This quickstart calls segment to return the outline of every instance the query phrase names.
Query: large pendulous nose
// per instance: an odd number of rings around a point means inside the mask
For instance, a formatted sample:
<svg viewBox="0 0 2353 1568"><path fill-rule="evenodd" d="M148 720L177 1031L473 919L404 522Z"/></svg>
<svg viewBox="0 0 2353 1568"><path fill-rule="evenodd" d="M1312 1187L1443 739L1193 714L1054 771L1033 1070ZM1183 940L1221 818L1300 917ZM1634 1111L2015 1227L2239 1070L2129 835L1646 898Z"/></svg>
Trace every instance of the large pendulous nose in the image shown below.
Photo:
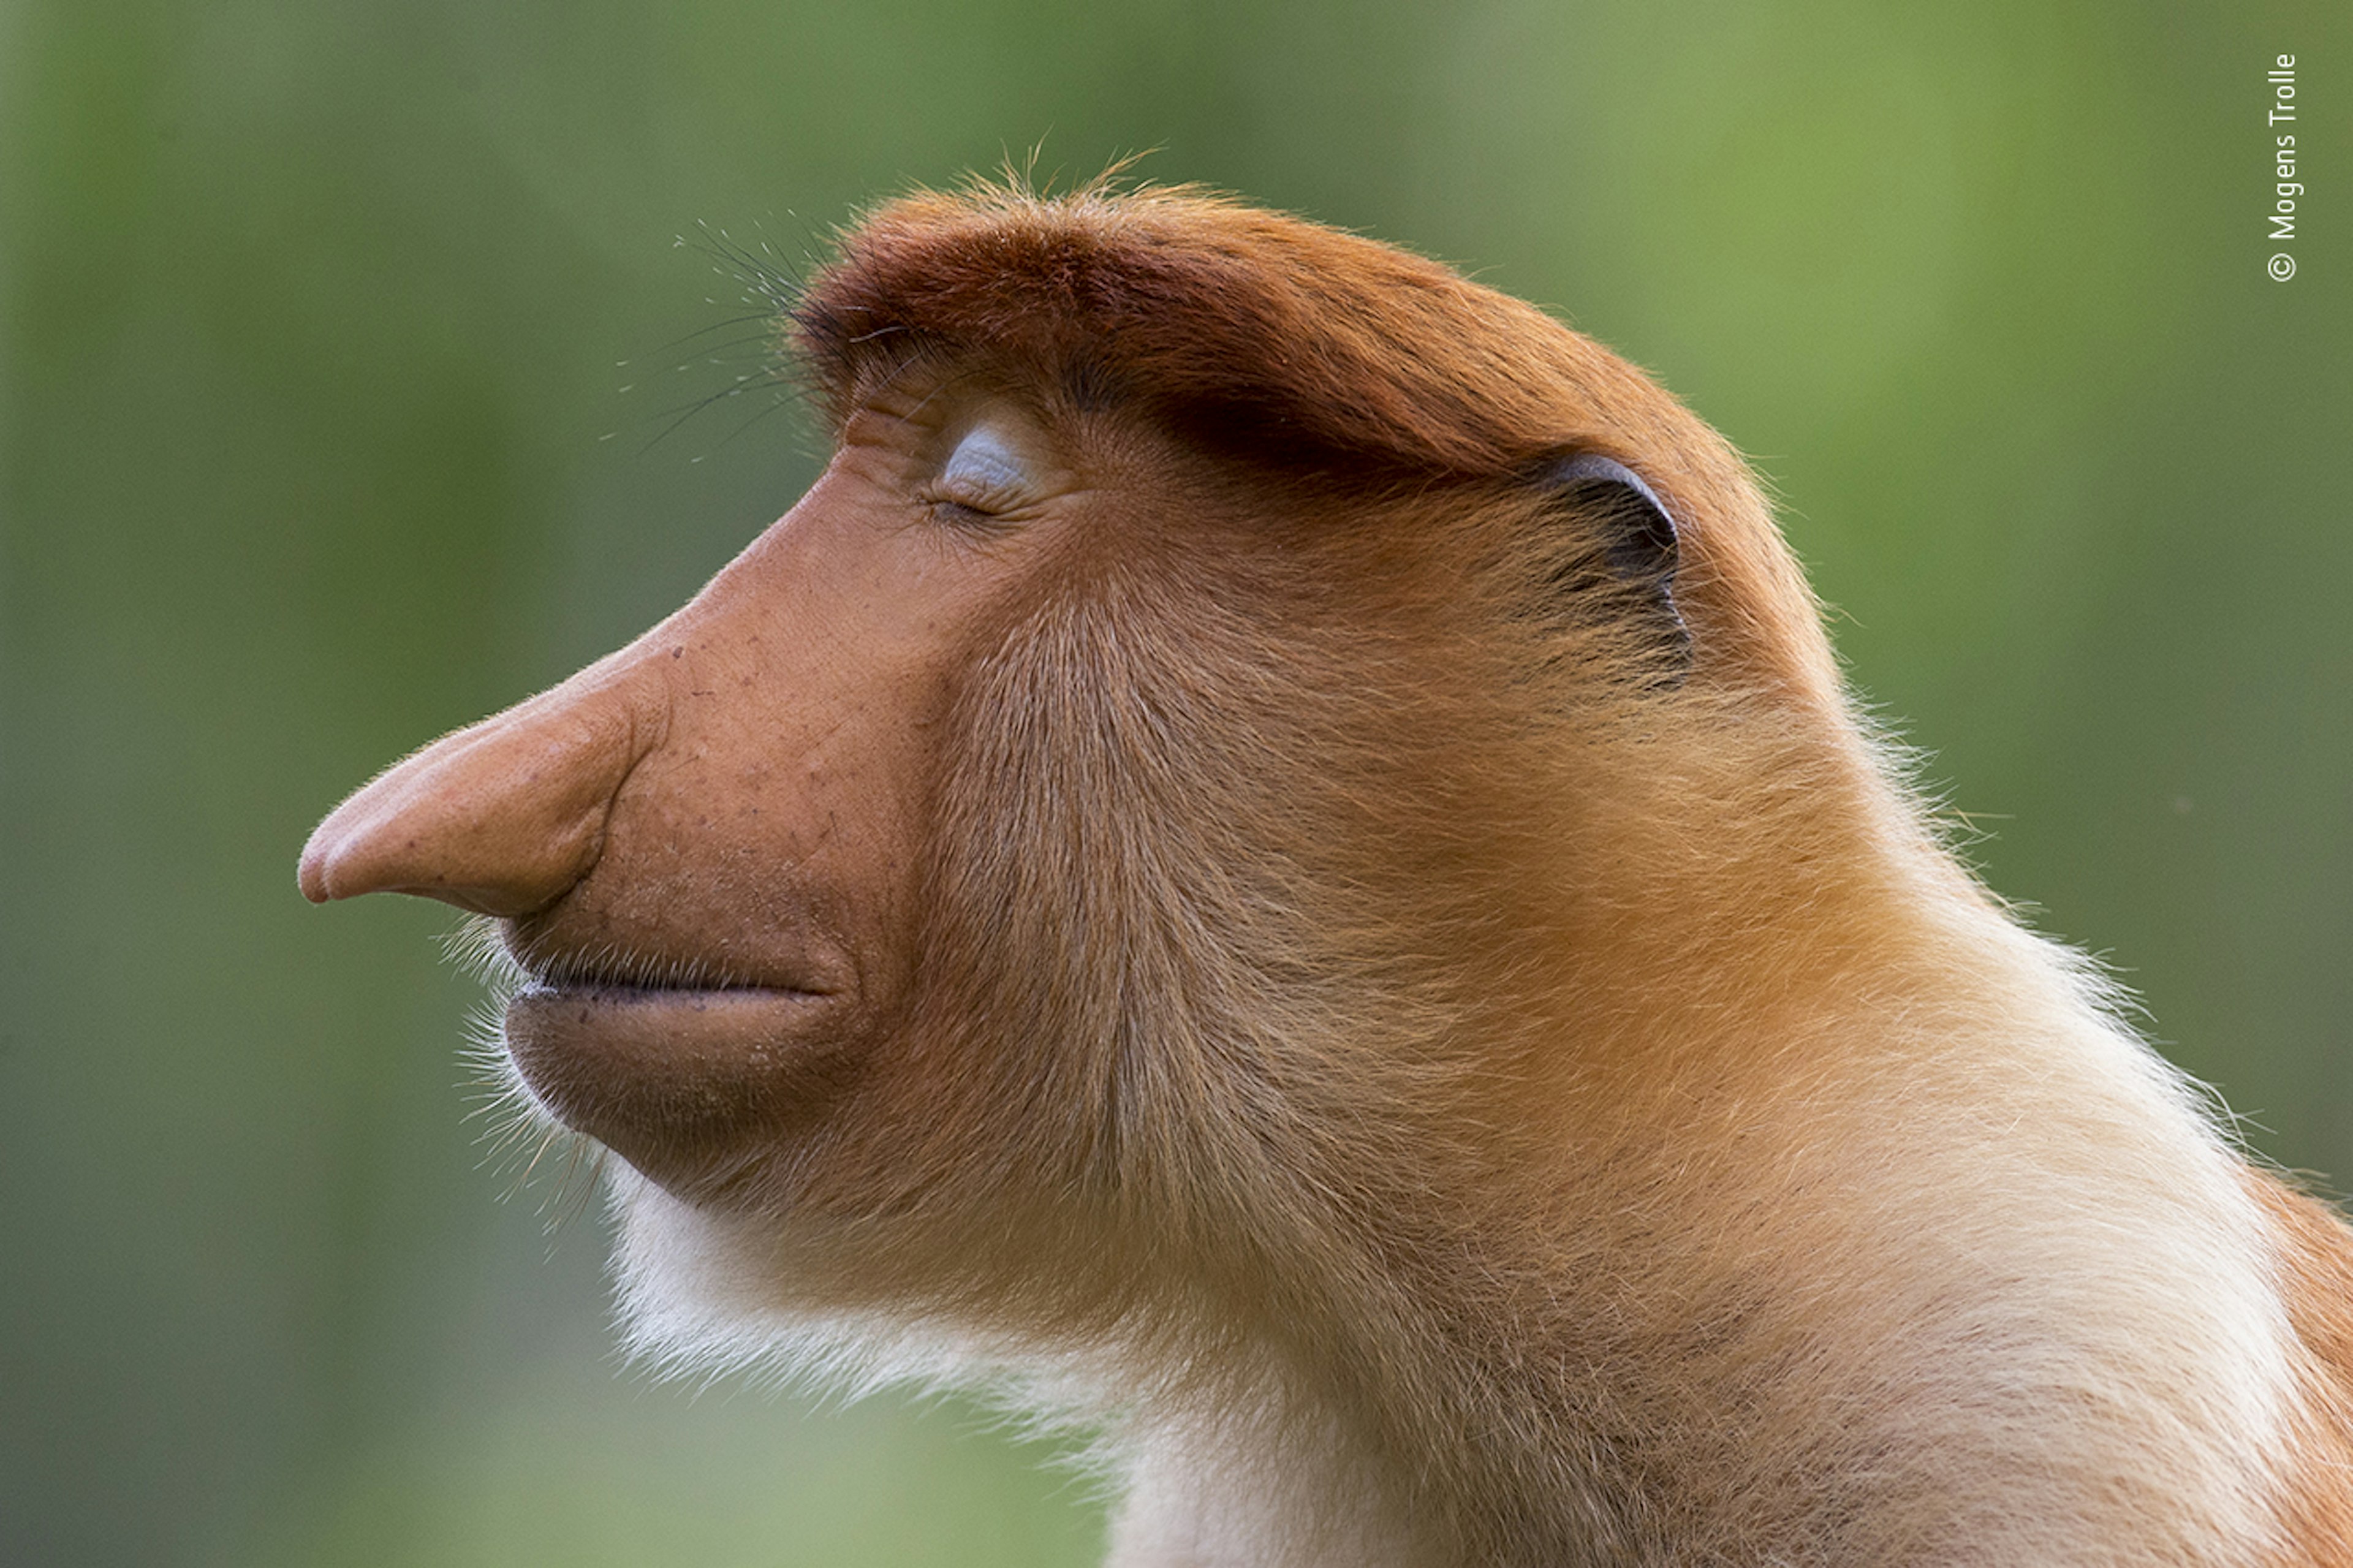
<svg viewBox="0 0 2353 1568"><path fill-rule="evenodd" d="M509 917L533 912L553 903L588 873L602 850L607 817L628 773L660 740L668 714L655 679L608 662L583 671L561 686L438 741L399 763L346 799L314 830L302 853L298 876L302 894L316 903L384 890L422 895L489 915Z"/></svg>

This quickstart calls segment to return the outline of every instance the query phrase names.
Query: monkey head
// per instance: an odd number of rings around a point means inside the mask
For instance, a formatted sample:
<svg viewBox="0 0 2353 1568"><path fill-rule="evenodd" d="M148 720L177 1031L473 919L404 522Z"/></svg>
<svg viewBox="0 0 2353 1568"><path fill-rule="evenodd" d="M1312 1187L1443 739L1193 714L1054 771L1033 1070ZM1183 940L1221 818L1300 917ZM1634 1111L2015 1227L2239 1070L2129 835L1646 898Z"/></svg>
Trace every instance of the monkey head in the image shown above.
<svg viewBox="0 0 2353 1568"><path fill-rule="evenodd" d="M345 801L311 837L299 875L311 900L408 891L490 916L516 974L502 1031L517 1082L536 1109L617 1155L625 1246L647 1290L683 1279L737 1312L893 1310L967 1325L1104 1326L1188 1292L1229 1300L1221 1321L1282 1321L1285 1293L1379 1274L1366 1254L1457 1223L1410 1194L1497 1191L1465 1173L1526 1135L1530 1087L1556 1071L1549 1016L1570 1005L1559 952L1624 915L1624 837L1603 832L1621 756L1656 773L1683 711L1735 684L1791 712L1835 710L1837 688L1807 599L1736 457L1630 367L1535 310L1417 257L1194 192L1090 190L1055 200L1000 190L902 199L849 231L786 325L830 415L834 455L810 491L673 616L560 686L425 748Z"/></svg>

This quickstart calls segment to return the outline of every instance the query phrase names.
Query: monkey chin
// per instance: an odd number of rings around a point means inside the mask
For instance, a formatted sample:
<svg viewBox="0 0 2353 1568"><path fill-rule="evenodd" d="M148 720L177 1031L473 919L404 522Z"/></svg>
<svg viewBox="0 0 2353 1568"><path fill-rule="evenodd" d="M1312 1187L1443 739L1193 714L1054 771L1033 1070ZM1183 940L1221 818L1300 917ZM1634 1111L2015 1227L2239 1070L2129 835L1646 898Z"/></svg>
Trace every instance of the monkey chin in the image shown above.
<svg viewBox="0 0 2353 1568"><path fill-rule="evenodd" d="M763 1148L773 1148L779 1133L817 1119L839 1094L849 1078L846 1024L849 997L778 987L670 988L616 984L524 984L507 1003L502 1028L507 1053L530 1092L561 1123L596 1141L661 1187L689 1203L724 1203L754 1183Z"/></svg>

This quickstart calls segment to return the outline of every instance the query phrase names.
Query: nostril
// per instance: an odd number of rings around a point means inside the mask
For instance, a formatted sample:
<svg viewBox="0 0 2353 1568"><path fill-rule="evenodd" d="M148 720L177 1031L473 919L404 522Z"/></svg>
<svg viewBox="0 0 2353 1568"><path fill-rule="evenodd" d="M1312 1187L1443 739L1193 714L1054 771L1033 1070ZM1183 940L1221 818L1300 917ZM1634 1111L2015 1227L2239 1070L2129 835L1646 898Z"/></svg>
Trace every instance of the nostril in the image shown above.
<svg viewBox="0 0 2353 1568"><path fill-rule="evenodd" d="M302 851L298 867L298 886L303 897L312 903L324 903L334 897L328 870L331 855L331 848L322 842L325 824L315 830Z"/></svg>

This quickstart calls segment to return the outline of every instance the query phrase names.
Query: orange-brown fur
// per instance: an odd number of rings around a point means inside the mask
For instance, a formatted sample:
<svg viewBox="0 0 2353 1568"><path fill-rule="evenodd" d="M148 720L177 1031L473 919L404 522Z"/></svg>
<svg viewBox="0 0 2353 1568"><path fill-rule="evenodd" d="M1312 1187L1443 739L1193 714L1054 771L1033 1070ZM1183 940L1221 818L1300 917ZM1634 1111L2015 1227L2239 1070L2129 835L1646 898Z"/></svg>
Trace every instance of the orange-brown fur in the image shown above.
<svg viewBox="0 0 2353 1568"><path fill-rule="evenodd" d="M827 480L686 611L567 685L404 763L322 825L303 867L314 898L397 888L506 916L503 942L535 985L782 987L776 1024L716 1026L671 1056L659 1030L513 1037L527 1091L621 1152L622 1268L642 1341L658 1352L983 1382L1097 1429L1131 1479L1113 1547L1120 1563L2338 1563L2353 1513L2353 1239L2331 1215L2237 1159L2182 1084L2116 1021L2098 977L2012 922L1954 861L1845 700L1812 603L1744 465L1718 437L1626 363L1532 309L1372 242L1193 192L1088 190L1057 200L999 188L901 200L869 216L806 292L793 327L843 442ZM1686 668L1609 584L1598 519L1542 492L1544 464L1581 451L1636 468L1677 521ZM966 537L926 488L966 423L1003 430L1036 494Z"/></svg>
<svg viewBox="0 0 2353 1568"><path fill-rule="evenodd" d="M2284 1506L2295 1563L2353 1564L2353 1251L2347 1247L2344 1222L2327 1207L2261 1172L2250 1171L2245 1179L2279 1231L2280 1271L2291 1322L2307 1359L2300 1378L2304 1405L2295 1426Z"/></svg>

